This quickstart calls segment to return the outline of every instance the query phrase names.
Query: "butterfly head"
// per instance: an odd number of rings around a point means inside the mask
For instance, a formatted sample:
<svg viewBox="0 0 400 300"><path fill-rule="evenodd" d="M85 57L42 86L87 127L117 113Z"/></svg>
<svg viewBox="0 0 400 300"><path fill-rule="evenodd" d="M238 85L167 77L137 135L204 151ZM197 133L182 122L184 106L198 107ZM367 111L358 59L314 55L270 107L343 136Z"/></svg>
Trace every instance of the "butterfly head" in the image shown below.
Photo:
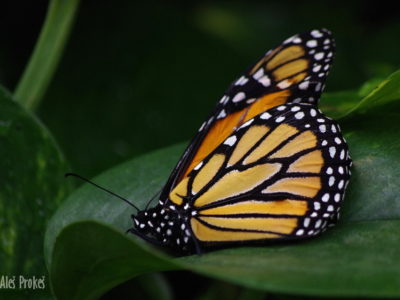
<svg viewBox="0 0 400 300"><path fill-rule="evenodd" d="M183 212L179 207L173 206L165 207L159 204L156 207L141 211L140 211L135 215L131 215L134 223L134 230L130 231L141 237L158 245L174 250L187 251L191 246L191 232L187 223L188 221L187 212Z"/></svg>

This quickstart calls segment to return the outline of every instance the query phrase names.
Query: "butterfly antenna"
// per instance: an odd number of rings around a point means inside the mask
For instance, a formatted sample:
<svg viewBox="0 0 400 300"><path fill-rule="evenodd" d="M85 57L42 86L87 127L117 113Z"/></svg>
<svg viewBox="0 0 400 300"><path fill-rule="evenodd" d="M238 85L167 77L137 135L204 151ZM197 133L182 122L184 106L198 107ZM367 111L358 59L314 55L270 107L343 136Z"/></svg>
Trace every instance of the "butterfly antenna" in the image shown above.
<svg viewBox="0 0 400 300"><path fill-rule="evenodd" d="M130 201L103 187L102 187L86 178L74 173L67 173L66 172L65 177L69 177L72 176L80 179L86 182L91 184L96 187L124 201L128 204L134 208L139 212L140 211L139 208L132 203Z"/></svg>

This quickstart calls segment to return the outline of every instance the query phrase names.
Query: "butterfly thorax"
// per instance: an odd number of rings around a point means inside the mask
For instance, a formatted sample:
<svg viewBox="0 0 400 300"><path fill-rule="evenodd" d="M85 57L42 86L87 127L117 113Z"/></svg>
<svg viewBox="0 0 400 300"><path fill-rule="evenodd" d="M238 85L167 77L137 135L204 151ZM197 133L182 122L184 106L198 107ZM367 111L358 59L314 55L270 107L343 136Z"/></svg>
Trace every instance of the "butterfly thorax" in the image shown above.
<svg viewBox="0 0 400 300"><path fill-rule="evenodd" d="M168 207L159 204L153 208L138 212L138 215L132 215L132 217L136 231L143 237L144 236L158 244L164 247L170 248L172 250L188 251L192 246L191 232L188 224L190 212L188 212L187 206L183 207L181 206L171 205Z"/></svg>

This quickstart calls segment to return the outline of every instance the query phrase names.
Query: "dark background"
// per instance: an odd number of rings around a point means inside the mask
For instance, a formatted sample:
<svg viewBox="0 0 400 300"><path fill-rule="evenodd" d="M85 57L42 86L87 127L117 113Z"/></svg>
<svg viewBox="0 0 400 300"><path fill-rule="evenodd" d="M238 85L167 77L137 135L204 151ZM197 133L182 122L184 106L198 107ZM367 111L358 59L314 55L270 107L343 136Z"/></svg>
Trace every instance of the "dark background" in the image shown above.
<svg viewBox="0 0 400 300"><path fill-rule="evenodd" d="M324 26L332 31L337 41L337 53L326 91L332 92L357 88L370 78L383 78L400 67L400 12L395 2L341 1L155 1L106 1L84 0L81 4L74 26L59 67L37 112L39 117L54 135L75 172L90 177L135 156L162 147L190 139L230 82L266 51L293 34ZM30 1L2 1L0 5L0 83L13 91L31 53L47 9L47 0ZM201 286L207 281L192 275L188 276L177 272L170 279L176 287L182 278L195 281Z"/></svg>
<svg viewBox="0 0 400 300"><path fill-rule="evenodd" d="M332 31L337 41L337 54L327 87L327 92L356 88L367 79L386 76L400 66L400 12L393 3L358 1L236 1L104 1L84 0L81 4L74 27L59 67L38 110L39 117L52 132L71 163L73 171L90 177L116 164L143 153L178 142L190 139L230 82L267 50L293 34L314 28L325 27ZM5 1L1 6L0 29L2 40L0 51L0 83L13 90L32 50L46 12L47 0L30 1Z"/></svg>

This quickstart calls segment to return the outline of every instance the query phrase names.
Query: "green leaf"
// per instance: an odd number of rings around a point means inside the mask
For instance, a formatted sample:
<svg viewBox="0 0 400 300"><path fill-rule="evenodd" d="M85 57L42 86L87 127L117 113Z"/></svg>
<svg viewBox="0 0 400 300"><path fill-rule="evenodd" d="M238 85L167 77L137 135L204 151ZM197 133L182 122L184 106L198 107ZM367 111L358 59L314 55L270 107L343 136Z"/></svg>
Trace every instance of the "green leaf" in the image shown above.
<svg viewBox="0 0 400 300"><path fill-rule="evenodd" d="M372 79L366 82L357 90L353 90L327 93L323 94L320 103L321 110L330 117L338 119L350 116L355 113L364 113L371 109L400 100L400 69L390 75L384 80L377 78Z"/></svg>
<svg viewBox="0 0 400 300"><path fill-rule="evenodd" d="M339 119L350 116L355 113L364 113L369 110L395 101L400 99L400 69L383 80L380 78L375 78L366 82L357 90L353 90L325 93L321 96L320 107L323 112L334 119Z"/></svg>
<svg viewBox="0 0 400 300"><path fill-rule="evenodd" d="M53 262L49 269L52 282L53 291L58 299L96 299L109 289L142 273L174 269L176 265L165 257L150 249L136 244L125 234L101 223L93 221L80 221L67 226L63 232L63 237L56 244L54 251Z"/></svg>
<svg viewBox="0 0 400 300"><path fill-rule="evenodd" d="M213 252L206 255L180 258L179 262L184 263L186 268L214 277L250 287L289 294L297 294L331 296L362 296L366 297L393 296L400 295L399 259L400 255L398 250L399 242L397 231L400 226L400 220L390 221L360 222L342 225L330 230L320 237L306 242L276 246L232 248Z"/></svg>
<svg viewBox="0 0 400 300"><path fill-rule="evenodd" d="M51 0L49 4L47 15L38 40L36 44L33 52L25 70L15 90L14 97L20 104L30 111L34 110L39 103L55 71L59 61L68 36L71 29L76 12L79 4L79 0L71 0L67 1L57 0Z"/></svg>
<svg viewBox="0 0 400 300"><path fill-rule="evenodd" d="M348 111L346 115L348 115L354 112L364 112L369 109L389 103L395 100L400 100L400 69L392 74L385 80L383 81L357 104L354 108ZM371 89L371 86L364 85L359 92L363 93L365 91L362 89Z"/></svg>
<svg viewBox="0 0 400 300"><path fill-rule="evenodd" d="M400 129L400 104L394 101L398 96L397 82L399 78L399 72L393 74L372 91L373 84L366 84L359 92L347 91L325 96L325 109L330 115L345 116L340 122L354 162L353 175L342 211L341 223L321 237L300 243L273 245L262 247L240 247L180 258L172 258L130 235L125 235L124 231L132 226L130 214L135 213L126 204L87 184L74 193L53 218L46 235L45 249L55 294L61 298L97 297L112 287L143 272L177 269L186 269L253 288L263 290L310 295L337 296L400 296L400 252L396 251L400 246L395 228L400 225L400 197L397 189L400 184L400 166L395 163L400 155L400 139L397 134ZM145 207L146 203L162 186L183 148L182 144L154 152L121 165L95 178L96 182L130 199L141 208ZM356 104L360 94L367 94L360 103ZM92 283L100 278L102 282L97 285ZM78 270L82 277L76 277Z"/></svg>
<svg viewBox="0 0 400 300"><path fill-rule="evenodd" d="M349 187L347 198L348 200L344 203L342 221L380 220L393 219L400 220L400 195L398 188L400 185L400 165L397 163L400 156L400 139L399 135L400 125L398 121L400 117L400 103L394 103L375 110L373 114L357 115L342 120L341 125L349 145L350 152L354 163L352 170L353 174Z"/></svg>
<svg viewBox="0 0 400 300"><path fill-rule="evenodd" d="M320 109L327 115L332 118L337 119L341 117L351 110L357 105L360 100L359 92L355 90L348 90L350 91L345 91L326 93L322 94L322 97L320 101Z"/></svg>
<svg viewBox="0 0 400 300"><path fill-rule="evenodd" d="M62 229L72 223L79 222L83 220L94 220L102 223L106 223L116 231L121 232L125 237L125 231L133 225L130 216L136 211L124 202L90 185L83 185L64 202L62 206L53 217L48 226L45 239L45 257L47 266L51 266L52 254L55 240ZM136 205L140 207L145 207L147 203L162 187L169 173L178 159L183 149L183 145L176 145L171 147L159 150L142 157L132 160L108 171L94 180L98 184L111 190L128 199ZM66 181L77 180L70 177L64 180Z"/></svg>
<svg viewBox="0 0 400 300"><path fill-rule="evenodd" d="M320 237L299 243L273 245L262 247L240 247L180 258L171 258L124 231L133 225L129 215L135 212L123 202L87 184L76 191L56 214L49 225L46 237L46 258L49 263L54 293L59 298L97 297L106 290L143 272L158 271L173 269L186 269L208 276L226 280L252 288L285 293L293 293L306 295L379 297L384 296L400 296L400 242L397 229L400 225L400 201L397 189L400 184L400 167L396 162L400 156L400 140L396 132L400 130L398 122L400 106L391 107L386 106L369 114L350 116L341 122L354 162L353 175L342 211L343 217L340 224ZM182 150L183 146L175 146L151 153L118 166L94 179L98 183L130 199L140 207L145 207L146 203L162 186Z"/></svg>
<svg viewBox="0 0 400 300"><path fill-rule="evenodd" d="M62 180L67 166L65 159L51 136L44 126L35 118L18 105L5 90L0 87L0 154L2 158L0 162L0 182L2 183L0 191L0 275L19 276L33 276L40 277L47 274L43 257L43 241L45 228L49 219L69 191L71 186ZM50 282L46 281L47 287Z"/></svg>

